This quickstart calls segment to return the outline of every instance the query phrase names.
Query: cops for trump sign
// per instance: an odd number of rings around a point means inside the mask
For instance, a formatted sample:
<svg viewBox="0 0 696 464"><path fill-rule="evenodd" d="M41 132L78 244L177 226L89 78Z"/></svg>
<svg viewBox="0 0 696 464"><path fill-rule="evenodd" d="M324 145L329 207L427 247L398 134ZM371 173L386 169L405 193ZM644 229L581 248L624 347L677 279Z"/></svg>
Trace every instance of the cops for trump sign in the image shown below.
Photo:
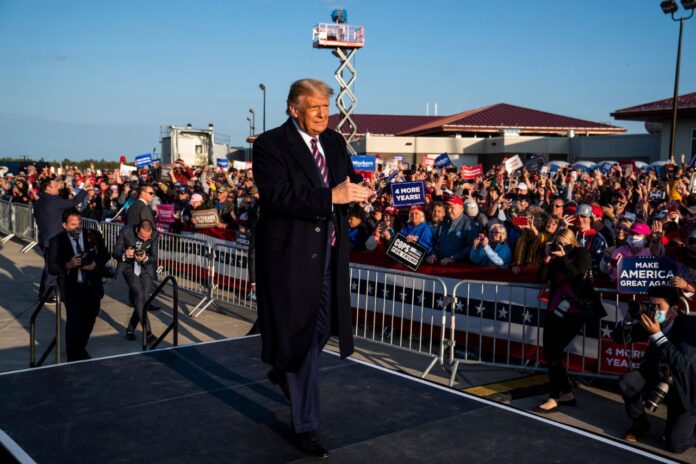
<svg viewBox="0 0 696 464"><path fill-rule="evenodd" d="M677 265L673 258L663 257L625 257L620 259L618 263L617 284L617 291L620 293L635 294L646 294L649 288L656 286L672 286L672 280L677 271Z"/></svg>
<svg viewBox="0 0 696 464"><path fill-rule="evenodd" d="M391 184L392 198L393 206L398 207L410 206L425 203L425 190L423 181L418 181L416 182L409 182L395 183Z"/></svg>
<svg viewBox="0 0 696 464"><path fill-rule="evenodd" d="M387 256L402 264L411 270L415 272L422 262L427 251L426 248L415 242L408 242L405 236L401 234L397 234L392 241L386 252Z"/></svg>

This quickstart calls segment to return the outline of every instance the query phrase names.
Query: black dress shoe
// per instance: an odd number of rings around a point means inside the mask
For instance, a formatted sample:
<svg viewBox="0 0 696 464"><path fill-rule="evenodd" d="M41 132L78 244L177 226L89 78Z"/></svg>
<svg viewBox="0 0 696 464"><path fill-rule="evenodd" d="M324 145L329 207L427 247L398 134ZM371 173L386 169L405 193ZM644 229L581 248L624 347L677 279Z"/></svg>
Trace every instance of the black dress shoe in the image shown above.
<svg viewBox="0 0 696 464"><path fill-rule="evenodd" d="M126 338L127 340L132 341L136 340L136 337L133 331L129 330L127 330L126 333Z"/></svg>
<svg viewBox="0 0 696 464"><path fill-rule="evenodd" d="M330 454L328 450L321 445L318 433L315 429L311 431L305 432L299 434L299 448L305 453L311 456L319 458L328 458Z"/></svg>

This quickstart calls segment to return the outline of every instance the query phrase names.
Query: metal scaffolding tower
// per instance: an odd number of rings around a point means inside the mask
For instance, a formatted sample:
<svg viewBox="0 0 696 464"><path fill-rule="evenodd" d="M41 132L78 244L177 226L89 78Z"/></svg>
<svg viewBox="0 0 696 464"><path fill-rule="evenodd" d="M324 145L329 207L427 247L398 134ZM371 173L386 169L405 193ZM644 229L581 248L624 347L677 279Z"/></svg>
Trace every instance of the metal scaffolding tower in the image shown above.
<svg viewBox="0 0 696 464"><path fill-rule="evenodd" d="M364 47L364 26L346 25L347 15L346 10L335 10L332 14L333 23L320 23L313 28L313 48L331 48L333 55L339 58L340 64L335 73L335 77L341 88L335 100L341 117L336 129L346 137L347 146L350 154L356 154L350 143L356 139L357 128L351 116L357 105L357 98L351 89L357 77L357 71L351 62L359 48ZM344 74L347 70L348 75Z"/></svg>

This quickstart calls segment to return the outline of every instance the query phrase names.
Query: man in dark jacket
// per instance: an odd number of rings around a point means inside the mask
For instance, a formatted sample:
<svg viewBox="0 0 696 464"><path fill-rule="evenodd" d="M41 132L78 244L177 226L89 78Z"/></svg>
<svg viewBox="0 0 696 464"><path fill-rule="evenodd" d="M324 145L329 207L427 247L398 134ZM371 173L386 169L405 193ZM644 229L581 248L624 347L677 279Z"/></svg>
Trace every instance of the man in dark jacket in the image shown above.
<svg viewBox="0 0 696 464"><path fill-rule="evenodd" d="M148 184L144 184L139 187L139 196L128 209L126 215L126 225L130 226L139 224L143 220L147 220L154 224L154 218L152 210L150 206L155 195L155 190L153 186Z"/></svg>
<svg viewBox="0 0 696 464"><path fill-rule="evenodd" d="M323 347L333 332L339 335L341 357L349 356L353 350L349 285L347 203L366 201L369 191L366 187L354 184L362 181L362 177L355 174L343 137L327 127L331 88L321 81L305 79L292 83L287 101L287 112L291 117L281 126L264 133L254 143L253 173L260 193L260 215L256 228L257 295L260 330L262 339L262 359L273 367L269 374L271 381L280 385L290 402L293 424L301 449L312 456L327 457L329 452L320 444L318 435L319 421L318 359Z"/></svg>
<svg viewBox="0 0 696 464"><path fill-rule="evenodd" d="M660 383L662 388L667 387L667 393L663 401L667 407L667 421L664 434L668 448L674 453L681 453L691 448L694 444L694 430L696 426L696 361L696 318L679 312L678 307L680 292L674 287L659 286L650 288L648 292L649 302L642 312L637 305L630 309L626 319L619 324L612 335L617 342L628 344L641 341L650 340L650 344L640 364L639 369L628 372L619 379L619 387L624 401L627 414L632 421L632 425L624 437L626 440L636 442L649 428L649 423L644 410L644 400L653 396ZM651 311L656 314L651 318L647 313Z"/></svg>
<svg viewBox="0 0 696 464"><path fill-rule="evenodd" d="M47 262L49 273L56 275L61 297L66 309L65 343L68 361L90 359L86 347L100 308L100 302L104 294L101 278L102 271L109 258L102 236L97 230L83 229L80 214L75 208L66 210L63 214L63 230L49 241Z"/></svg>
<svg viewBox="0 0 696 464"><path fill-rule="evenodd" d="M155 338L151 332L149 321L144 312L144 306L147 300L151 296L153 284L156 279L156 273L158 254L158 233L154 228L153 223L146 219L142 219L138 224L131 226L124 226L119 234L112 255L119 263L119 267L129 288L131 299L134 309L126 330L126 339L135 340L135 329L140 321L145 331L149 343Z"/></svg>
<svg viewBox="0 0 696 464"><path fill-rule="evenodd" d="M87 192L83 190L76 194L73 199L68 199L62 198L59 194L61 187L60 183L54 179L45 179L40 186L41 192L38 199L34 205L34 215L38 228L38 236L39 246L45 258L48 256L48 247L51 239L63 231L63 223L62 216L65 211L82 203L87 196ZM39 292L39 300L46 290L56 283L56 276L49 273L46 261L42 274ZM55 297L52 297L48 302L55 302Z"/></svg>

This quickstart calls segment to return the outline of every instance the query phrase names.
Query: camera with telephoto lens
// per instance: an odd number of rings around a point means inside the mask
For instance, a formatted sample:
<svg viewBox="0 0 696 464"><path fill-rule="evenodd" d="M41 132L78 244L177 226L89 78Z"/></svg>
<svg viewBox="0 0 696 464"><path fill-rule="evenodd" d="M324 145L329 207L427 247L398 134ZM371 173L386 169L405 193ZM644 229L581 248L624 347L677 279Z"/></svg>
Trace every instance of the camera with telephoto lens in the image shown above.
<svg viewBox="0 0 696 464"><path fill-rule="evenodd" d="M670 387L673 382L671 375L663 378L650 393L644 403L645 408L653 414L662 403L669 392Z"/></svg>
<svg viewBox="0 0 696 464"><path fill-rule="evenodd" d="M136 240L135 252L135 256L141 259L148 255L147 251L150 246L150 242L148 241L144 241L138 240L137 242Z"/></svg>
<svg viewBox="0 0 696 464"><path fill-rule="evenodd" d="M563 246L560 242L554 241L553 241L550 248L551 252L558 252L562 251L563 247Z"/></svg>
<svg viewBox="0 0 696 464"><path fill-rule="evenodd" d="M643 302L633 301L628 301L628 314L632 320L639 320L642 314L646 314L651 320L654 319L656 313L656 309L654 306L647 304Z"/></svg>

